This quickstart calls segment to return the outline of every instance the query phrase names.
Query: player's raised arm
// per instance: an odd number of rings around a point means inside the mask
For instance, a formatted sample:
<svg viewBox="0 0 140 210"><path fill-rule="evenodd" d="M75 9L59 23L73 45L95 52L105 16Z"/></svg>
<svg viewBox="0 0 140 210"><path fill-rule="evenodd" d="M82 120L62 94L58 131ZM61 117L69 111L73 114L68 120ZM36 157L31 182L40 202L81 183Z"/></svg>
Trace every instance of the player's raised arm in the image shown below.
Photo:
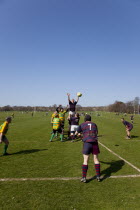
<svg viewBox="0 0 140 210"><path fill-rule="evenodd" d="M79 98L79 96L78 95L76 101L78 104Z"/></svg>
<svg viewBox="0 0 140 210"><path fill-rule="evenodd" d="M71 94L67 93L68 98L68 102L70 102L70 95Z"/></svg>

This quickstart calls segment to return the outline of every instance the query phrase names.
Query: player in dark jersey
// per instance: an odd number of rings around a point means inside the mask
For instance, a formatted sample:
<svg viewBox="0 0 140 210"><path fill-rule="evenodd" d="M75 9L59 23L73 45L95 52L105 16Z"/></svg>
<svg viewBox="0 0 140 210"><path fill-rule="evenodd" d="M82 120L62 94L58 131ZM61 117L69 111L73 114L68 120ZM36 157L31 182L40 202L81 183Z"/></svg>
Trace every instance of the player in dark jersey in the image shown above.
<svg viewBox="0 0 140 210"><path fill-rule="evenodd" d="M98 137L97 139L98 130L97 125L95 123L91 122L91 117L90 115L86 115L85 118L85 122L80 125L77 130L76 134L80 135L78 134L82 133L83 135L83 155L84 161L82 167L82 177L81 182L86 182L86 177L88 169L88 165L89 157L92 152L93 155L93 160L95 165L96 175L97 180L100 181L100 164L98 159L98 155L100 152L98 144Z"/></svg>
<svg viewBox="0 0 140 210"><path fill-rule="evenodd" d="M70 99L70 95L71 94L67 93L69 105L69 114L72 114L70 115L75 114L76 106L77 102L78 104L79 99L78 95L77 98L76 102L74 99Z"/></svg>
<svg viewBox="0 0 140 210"><path fill-rule="evenodd" d="M124 118L121 119L121 120L124 125L125 125L126 131L127 136L126 139L130 139L131 138L130 133L130 132L133 128L133 125L129 122L124 120Z"/></svg>
<svg viewBox="0 0 140 210"><path fill-rule="evenodd" d="M74 114L76 115L70 115L69 114L68 119L70 122L71 127L70 128L70 136L72 141L70 142L74 142L75 136L76 138L75 134L79 126L79 119L80 121L79 113Z"/></svg>

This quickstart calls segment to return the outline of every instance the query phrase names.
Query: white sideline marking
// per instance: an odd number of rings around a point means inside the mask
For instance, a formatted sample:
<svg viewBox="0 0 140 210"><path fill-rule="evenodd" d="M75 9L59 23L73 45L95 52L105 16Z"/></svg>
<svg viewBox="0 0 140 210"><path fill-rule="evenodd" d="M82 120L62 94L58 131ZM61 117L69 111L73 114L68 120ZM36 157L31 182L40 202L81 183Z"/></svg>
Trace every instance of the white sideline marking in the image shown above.
<svg viewBox="0 0 140 210"><path fill-rule="evenodd" d="M107 178L131 178L140 177L140 175L119 175L117 176L111 176Z"/></svg>
<svg viewBox="0 0 140 210"><path fill-rule="evenodd" d="M111 150L103 144L100 142L98 143L110 152L125 162L133 168L137 170L139 173L140 171L140 169L135 166L120 156Z"/></svg>
<svg viewBox="0 0 140 210"><path fill-rule="evenodd" d="M80 177L59 177L49 178L46 177L42 178L2 178L1 177L0 182L13 181L53 181L57 180L62 181L77 180L79 180L82 178ZM133 178L140 177L140 175L120 175L116 176L109 176L105 178L116 178L114 179L119 178ZM94 177L87 177L87 179L97 179ZM101 178L103 178L102 176Z"/></svg>

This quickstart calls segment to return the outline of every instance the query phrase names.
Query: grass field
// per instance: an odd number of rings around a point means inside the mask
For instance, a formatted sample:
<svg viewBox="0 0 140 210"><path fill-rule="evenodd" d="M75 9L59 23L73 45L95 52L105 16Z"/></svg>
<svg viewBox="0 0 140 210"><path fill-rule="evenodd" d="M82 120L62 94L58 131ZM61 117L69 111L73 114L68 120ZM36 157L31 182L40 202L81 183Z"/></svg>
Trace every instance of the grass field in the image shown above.
<svg viewBox="0 0 140 210"><path fill-rule="evenodd" d="M71 209L79 210L83 209L87 210L92 209L140 209L140 151L140 116L136 115L134 121L134 128L131 133L133 137L130 141L125 139L125 128L120 120L122 115L117 116L113 113L108 113L102 112L98 117L94 112L92 116L93 121L98 125L99 133L100 153L99 157L101 164L101 175L104 179L99 183L94 179L95 173L92 160L90 158L88 174L88 183L80 183L81 173L81 167L83 159L81 152L82 150L82 142L79 140L73 143L68 140L61 142L55 138L53 142L49 142L51 130L50 119L51 113L47 116L41 112L36 112L32 118L31 113L20 113L16 112L7 135L10 143L8 150L12 155L0 157L0 209L38 209ZM0 113L0 124L4 121L6 116L12 113L3 113ZM3 151L3 143L0 147L0 155ZM125 119L130 122L130 116L126 115ZM83 122L83 116L80 121ZM66 128L68 126L66 122Z"/></svg>

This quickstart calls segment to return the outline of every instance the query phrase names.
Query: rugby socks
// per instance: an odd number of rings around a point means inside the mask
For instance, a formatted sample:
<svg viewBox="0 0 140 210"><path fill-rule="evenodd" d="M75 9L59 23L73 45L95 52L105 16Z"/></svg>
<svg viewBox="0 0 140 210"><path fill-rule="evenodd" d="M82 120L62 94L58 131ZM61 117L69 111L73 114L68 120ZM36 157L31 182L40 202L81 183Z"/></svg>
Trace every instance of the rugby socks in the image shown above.
<svg viewBox="0 0 140 210"><path fill-rule="evenodd" d="M99 164L95 164L95 168L97 177L100 177L100 162Z"/></svg>
<svg viewBox="0 0 140 210"><path fill-rule="evenodd" d="M4 145L4 153L2 154L6 154L7 153L8 145Z"/></svg>
<svg viewBox="0 0 140 210"><path fill-rule="evenodd" d="M63 141L63 134L60 134L60 140Z"/></svg>
<svg viewBox="0 0 140 210"><path fill-rule="evenodd" d="M51 142L54 137L55 135L53 132L50 139Z"/></svg>
<svg viewBox="0 0 140 210"><path fill-rule="evenodd" d="M75 135L71 135L71 140L74 140L75 139Z"/></svg>
<svg viewBox="0 0 140 210"><path fill-rule="evenodd" d="M88 165L82 165L82 177L85 177L86 178L88 167Z"/></svg>

